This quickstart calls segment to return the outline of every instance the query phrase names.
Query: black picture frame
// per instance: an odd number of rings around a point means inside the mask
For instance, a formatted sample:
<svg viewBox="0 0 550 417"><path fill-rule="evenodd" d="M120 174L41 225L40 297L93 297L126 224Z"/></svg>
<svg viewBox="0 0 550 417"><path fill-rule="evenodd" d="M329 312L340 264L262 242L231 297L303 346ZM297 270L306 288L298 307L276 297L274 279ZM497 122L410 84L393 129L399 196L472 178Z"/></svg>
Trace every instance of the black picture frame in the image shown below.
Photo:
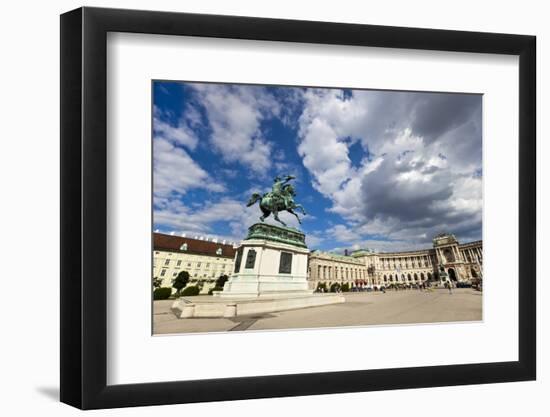
<svg viewBox="0 0 550 417"><path fill-rule="evenodd" d="M531 36L304 21L147 11L92 8L85 7L63 14L61 21L61 312L61 401L82 409L90 409L322 394L534 380L536 376L536 106L536 38ZM107 229L106 42L107 32L120 32L328 44L517 55L519 59L519 293L519 361L506 362L264 376L107 386L107 304L106 245Z"/></svg>

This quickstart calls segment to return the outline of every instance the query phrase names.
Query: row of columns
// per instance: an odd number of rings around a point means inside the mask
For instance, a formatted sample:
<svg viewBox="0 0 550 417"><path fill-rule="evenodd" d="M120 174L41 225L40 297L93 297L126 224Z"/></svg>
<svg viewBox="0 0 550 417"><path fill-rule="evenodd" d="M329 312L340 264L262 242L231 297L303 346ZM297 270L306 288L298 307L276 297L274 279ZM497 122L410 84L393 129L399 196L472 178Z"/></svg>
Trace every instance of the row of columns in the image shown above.
<svg viewBox="0 0 550 417"><path fill-rule="evenodd" d="M459 261L463 259L458 248L458 246L454 245L453 246L441 247L436 249L436 251L438 255L439 262L444 263L445 263L446 258L444 254L444 249L450 248L451 249L455 259L455 261Z"/></svg>
<svg viewBox="0 0 550 417"><path fill-rule="evenodd" d="M405 268L409 268L409 262L411 265L411 267L424 268L433 266L433 260L431 255L423 255L419 256L402 257L392 258L381 258L382 269L395 269L396 267Z"/></svg>
<svg viewBox="0 0 550 417"><path fill-rule="evenodd" d="M334 266L328 266L318 265L317 279L345 279L349 280L360 279L365 279L365 270L358 268L350 268Z"/></svg>
<svg viewBox="0 0 550 417"><path fill-rule="evenodd" d="M476 262L480 264L482 263L482 248L480 247L472 247L474 248L469 248L463 249L463 253L464 252L468 255L469 255L470 262ZM468 257L466 257L467 261Z"/></svg>

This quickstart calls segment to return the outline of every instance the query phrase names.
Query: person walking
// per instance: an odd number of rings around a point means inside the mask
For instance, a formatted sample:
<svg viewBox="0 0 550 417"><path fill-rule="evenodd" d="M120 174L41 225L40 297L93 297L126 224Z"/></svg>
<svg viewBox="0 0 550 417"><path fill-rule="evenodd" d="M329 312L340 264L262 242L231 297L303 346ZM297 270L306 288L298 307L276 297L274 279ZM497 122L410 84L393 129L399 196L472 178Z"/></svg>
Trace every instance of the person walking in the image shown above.
<svg viewBox="0 0 550 417"><path fill-rule="evenodd" d="M446 283L447 289L448 287L449 294L453 295L452 294L452 285L448 280Z"/></svg>

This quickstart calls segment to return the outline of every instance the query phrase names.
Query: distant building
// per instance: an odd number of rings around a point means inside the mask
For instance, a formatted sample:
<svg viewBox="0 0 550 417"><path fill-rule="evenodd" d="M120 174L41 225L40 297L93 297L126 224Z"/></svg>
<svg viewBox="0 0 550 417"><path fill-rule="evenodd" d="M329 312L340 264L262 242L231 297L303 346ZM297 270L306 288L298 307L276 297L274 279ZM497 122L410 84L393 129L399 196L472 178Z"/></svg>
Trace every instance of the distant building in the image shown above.
<svg viewBox="0 0 550 417"><path fill-rule="evenodd" d="M328 285L335 282L342 283L349 282L351 286L378 286L394 284L403 284L408 285L429 282L436 284L443 284L442 279L448 280L455 283L472 283L482 279L482 268L483 260L482 241L460 244L453 234L440 234L433 239L433 248L410 251L379 253L366 249L353 252L350 256L341 255L316 251L311 252L309 260L309 278L312 283L311 288L317 288L318 283L322 282ZM440 275L441 267L445 273Z"/></svg>
<svg viewBox="0 0 550 417"><path fill-rule="evenodd" d="M230 276L233 271L235 250L231 244L221 243L214 240L203 240L158 233L154 233L153 271L153 278L161 279L163 287L172 287L172 281L180 271L187 271L190 276L189 285L200 285L204 294L215 285L216 279L222 275Z"/></svg>
<svg viewBox="0 0 550 417"><path fill-rule="evenodd" d="M471 283L482 280L483 275L482 270L483 260L482 241L478 241L460 244L453 234L440 234L433 239L433 248L410 251L381 253L366 249L361 249L345 255L314 250L310 253L308 259L308 277L311 289L316 289L320 283L326 284L328 289L332 283L347 283L351 288L369 286L379 287L392 284L409 285L429 282L435 285L443 284L442 278L455 283ZM210 240L193 239L154 232L153 278L161 279L163 287L171 287L173 279L184 269L190 276L189 285L200 285L204 294L214 286L216 279L222 275L232 276L236 250L233 245ZM441 268L446 273L440 275Z"/></svg>
<svg viewBox="0 0 550 417"><path fill-rule="evenodd" d="M367 266L362 259L358 259L351 256L341 255L335 253L318 251L314 251L309 253L308 273L311 289L316 289L319 283L325 283L328 289L332 283L338 283L342 284L347 283L350 287L363 283L367 284Z"/></svg>

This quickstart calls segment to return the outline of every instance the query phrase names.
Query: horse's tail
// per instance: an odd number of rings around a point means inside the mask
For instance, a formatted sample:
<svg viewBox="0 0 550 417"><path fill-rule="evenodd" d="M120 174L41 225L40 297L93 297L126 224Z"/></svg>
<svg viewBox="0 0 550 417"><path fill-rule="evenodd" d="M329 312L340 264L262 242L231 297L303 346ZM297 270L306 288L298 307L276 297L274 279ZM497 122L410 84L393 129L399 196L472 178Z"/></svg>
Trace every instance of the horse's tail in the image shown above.
<svg viewBox="0 0 550 417"><path fill-rule="evenodd" d="M257 193L253 193L250 199L247 204L247 207L251 206L257 202L257 201L261 199L261 195Z"/></svg>

